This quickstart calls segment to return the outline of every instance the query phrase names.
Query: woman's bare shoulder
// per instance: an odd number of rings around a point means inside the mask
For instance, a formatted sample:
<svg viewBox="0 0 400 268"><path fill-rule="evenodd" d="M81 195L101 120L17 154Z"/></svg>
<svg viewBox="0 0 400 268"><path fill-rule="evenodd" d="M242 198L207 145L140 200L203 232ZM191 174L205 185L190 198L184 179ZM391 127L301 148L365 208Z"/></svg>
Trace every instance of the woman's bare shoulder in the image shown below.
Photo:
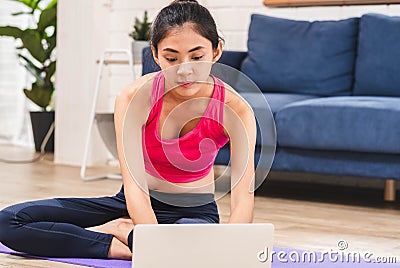
<svg viewBox="0 0 400 268"><path fill-rule="evenodd" d="M235 113L246 117L247 116L254 116L254 114L252 108L244 98L234 89L229 85L225 83L225 106Z"/></svg>
<svg viewBox="0 0 400 268"><path fill-rule="evenodd" d="M225 128L225 134L231 138L233 137L229 134L237 133L238 130L244 127L248 133L252 133L256 133L256 123L255 116L254 112L252 108L249 104L238 92L228 85L225 85L225 100L224 119L223 124ZM255 134L251 135L255 137Z"/></svg>
<svg viewBox="0 0 400 268"><path fill-rule="evenodd" d="M131 101L133 97L138 96L136 97L145 98L150 97L151 93L152 84L154 79L154 76L158 73L149 73L137 79L130 84L125 88L118 93L117 98L117 103L126 103Z"/></svg>
<svg viewBox="0 0 400 268"><path fill-rule="evenodd" d="M133 82L124 89L120 91L116 98L115 102L114 111L114 119L116 123L116 128L121 128L124 118L129 114L135 118L136 122L146 122L149 113L151 109L151 94L154 77L156 73L150 73L139 78Z"/></svg>

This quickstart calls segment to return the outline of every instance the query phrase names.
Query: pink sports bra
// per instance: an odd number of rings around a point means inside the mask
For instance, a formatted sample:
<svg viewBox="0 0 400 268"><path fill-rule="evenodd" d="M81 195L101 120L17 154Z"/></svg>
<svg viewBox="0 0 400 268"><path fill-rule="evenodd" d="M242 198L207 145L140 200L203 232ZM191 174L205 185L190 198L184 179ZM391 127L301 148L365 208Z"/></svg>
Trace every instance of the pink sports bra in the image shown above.
<svg viewBox="0 0 400 268"><path fill-rule="evenodd" d="M164 85L165 79L162 70L155 76L152 87L151 103L152 107L147 121L143 128L143 140L142 144L145 169L147 173L155 177L171 182L181 183L190 182L203 178L210 172L219 149L229 141L229 137L226 136L222 125L223 121L225 90L223 82L217 78L213 76L214 82L214 89L213 94L203 115L195 128L181 137L173 139L162 139L158 132L164 92Z"/></svg>

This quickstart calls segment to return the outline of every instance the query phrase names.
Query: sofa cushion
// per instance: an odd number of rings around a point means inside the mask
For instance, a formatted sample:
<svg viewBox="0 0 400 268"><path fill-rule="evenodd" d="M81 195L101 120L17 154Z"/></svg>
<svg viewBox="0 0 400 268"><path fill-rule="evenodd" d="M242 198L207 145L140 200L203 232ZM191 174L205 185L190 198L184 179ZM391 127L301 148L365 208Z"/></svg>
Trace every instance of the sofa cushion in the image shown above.
<svg viewBox="0 0 400 268"><path fill-rule="evenodd" d="M263 93L263 99L259 94L255 93L247 93L241 92L240 95L250 104L253 109L258 111L262 114L264 114L268 111L265 111L265 99L268 104L270 109L274 115L282 108L287 105L295 102L309 99L318 98L318 96L314 95L291 94L281 93Z"/></svg>
<svg viewBox="0 0 400 268"><path fill-rule="evenodd" d="M317 96L307 95L292 94L272 93L264 93L260 95L262 93L239 93L249 104L252 108L256 117L257 123L258 123L256 145L264 145L271 146L271 142L276 143L276 132L273 117L275 116L276 112L286 105L297 101L315 98L319 98ZM274 139L266 139L266 137L270 137L274 135ZM261 129L259 128L261 123Z"/></svg>
<svg viewBox="0 0 400 268"><path fill-rule="evenodd" d="M276 92L305 94L329 96L334 95L350 95L353 78L353 71L356 49L356 41L358 29L358 18L353 18L337 21L318 21L312 22L291 20L252 14L248 37L248 54L241 65L241 71L251 78L263 92Z"/></svg>
<svg viewBox="0 0 400 268"><path fill-rule="evenodd" d="M380 153L400 153L400 98L390 97L382 97L356 96L354 97L331 97L314 99L296 102L288 105L279 110L275 116L278 141L278 145L282 146L308 149L337 150Z"/></svg>
<svg viewBox="0 0 400 268"><path fill-rule="evenodd" d="M358 49L358 55L356 61L354 95L368 95L391 96L400 96L400 17L391 17L379 14L366 14L361 17L360 21L360 25Z"/></svg>

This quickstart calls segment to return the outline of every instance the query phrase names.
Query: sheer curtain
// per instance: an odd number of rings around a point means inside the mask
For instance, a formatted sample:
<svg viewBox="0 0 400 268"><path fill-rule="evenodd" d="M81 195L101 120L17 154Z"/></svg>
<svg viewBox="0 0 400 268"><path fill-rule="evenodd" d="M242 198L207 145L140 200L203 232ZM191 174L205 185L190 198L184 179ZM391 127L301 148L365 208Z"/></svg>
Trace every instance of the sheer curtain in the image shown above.
<svg viewBox="0 0 400 268"><path fill-rule="evenodd" d="M33 141L31 131L29 112L34 107L26 97L23 92L23 88L30 83L28 73L19 63L15 47L19 44L12 38L8 37L0 37L0 144L11 144L27 146L33 146ZM25 28L28 24L30 20L26 17L20 16L14 17L10 15L23 9L23 5L9 1L3 1L0 6L0 26L11 25Z"/></svg>

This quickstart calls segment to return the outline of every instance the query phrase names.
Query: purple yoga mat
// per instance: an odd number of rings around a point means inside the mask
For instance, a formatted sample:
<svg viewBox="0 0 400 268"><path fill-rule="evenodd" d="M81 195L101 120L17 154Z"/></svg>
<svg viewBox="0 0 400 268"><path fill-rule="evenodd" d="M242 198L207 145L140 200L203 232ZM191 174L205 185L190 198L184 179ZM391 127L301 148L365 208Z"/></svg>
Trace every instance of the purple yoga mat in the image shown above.
<svg viewBox="0 0 400 268"><path fill-rule="evenodd" d="M334 268L340 267L343 268L400 268L400 263L377 263L377 259L372 261L372 257L377 257L370 254L361 254L359 258L355 254L351 260L347 254L342 255L340 251L336 251L318 252L318 253L284 248L274 247L273 251L272 268ZM99 259L75 258L52 258L38 257L16 252L6 247L0 243L0 253L13 254L34 258L43 259L51 261L73 264L90 267L103 268L131 268L131 261ZM400 257L396 257L398 261L400 261ZM390 260L384 259L388 262Z"/></svg>
<svg viewBox="0 0 400 268"><path fill-rule="evenodd" d="M118 260L108 259L99 259L77 258L53 258L39 257L26 254L13 251L0 243L0 253L11 254L32 258L42 259L51 261L60 262L78 265L90 267L103 268L131 268L131 261Z"/></svg>

